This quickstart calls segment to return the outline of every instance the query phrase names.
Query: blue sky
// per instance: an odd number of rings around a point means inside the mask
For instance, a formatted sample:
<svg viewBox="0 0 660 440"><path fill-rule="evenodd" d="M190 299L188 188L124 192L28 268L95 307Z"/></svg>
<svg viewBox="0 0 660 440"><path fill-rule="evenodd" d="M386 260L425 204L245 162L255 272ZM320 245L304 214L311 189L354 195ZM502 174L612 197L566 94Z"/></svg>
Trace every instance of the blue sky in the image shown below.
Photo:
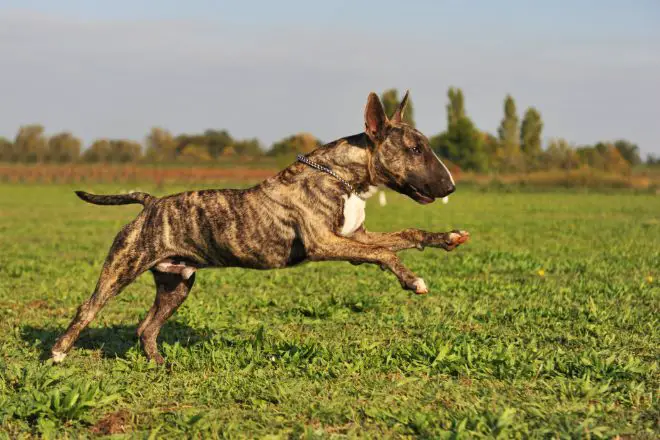
<svg viewBox="0 0 660 440"><path fill-rule="evenodd" d="M141 140L152 125L164 126L176 133L226 127L236 137L259 137L266 145L293 132L310 131L326 141L362 130L362 111L368 92L393 87L411 90L419 127L430 136L445 129L446 90L450 86L463 87L468 113L480 128L494 132L501 118L503 97L511 92L521 114L528 105L538 107L545 121L545 137L561 137L578 144L623 137L638 143L643 152L660 152L660 1L531 1L344 1L322 2L300 1L68 1L0 0L0 56L4 81L0 82L0 136L13 137L19 124L42 122L50 133L67 129L89 141L96 137L125 137Z"/></svg>

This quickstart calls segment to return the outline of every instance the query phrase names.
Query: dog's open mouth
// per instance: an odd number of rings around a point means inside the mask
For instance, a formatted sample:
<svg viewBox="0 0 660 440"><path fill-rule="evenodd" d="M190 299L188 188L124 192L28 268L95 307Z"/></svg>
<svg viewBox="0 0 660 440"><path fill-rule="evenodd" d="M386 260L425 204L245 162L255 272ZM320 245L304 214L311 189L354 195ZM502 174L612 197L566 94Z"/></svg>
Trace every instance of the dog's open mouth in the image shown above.
<svg viewBox="0 0 660 440"><path fill-rule="evenodd" d="M410 187L411 193L408 195L412 198L417 202L424 205L427 204L434 202L435 198L431 196L425 194L413 186L411 184Z"/></svg>

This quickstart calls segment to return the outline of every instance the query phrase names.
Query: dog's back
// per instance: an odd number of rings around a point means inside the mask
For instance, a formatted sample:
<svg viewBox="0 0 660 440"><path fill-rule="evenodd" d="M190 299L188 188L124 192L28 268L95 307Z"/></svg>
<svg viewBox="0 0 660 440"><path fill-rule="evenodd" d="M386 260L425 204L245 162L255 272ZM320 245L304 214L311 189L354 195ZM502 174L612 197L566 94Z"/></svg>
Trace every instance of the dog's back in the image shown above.
<svg viewBox="0 0 660 440"><path fill-rule="evenodd" d="M259 269L281 268L302 262L305 258L298 231L297 221L301 214L291 203L286 203L280 198L269 195L261 185L247 190L230 189L191 191L156 199L145 207L136 220L140 225L143 248L150 248L161 258L180 257L199 267L225 267L236 266Z"/></svg>

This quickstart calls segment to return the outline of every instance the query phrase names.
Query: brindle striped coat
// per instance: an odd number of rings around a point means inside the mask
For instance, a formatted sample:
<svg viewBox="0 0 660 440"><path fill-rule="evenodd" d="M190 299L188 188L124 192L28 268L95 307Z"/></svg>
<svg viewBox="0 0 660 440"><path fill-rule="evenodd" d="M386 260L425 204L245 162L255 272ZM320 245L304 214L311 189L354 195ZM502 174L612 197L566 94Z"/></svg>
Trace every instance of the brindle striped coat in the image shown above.
<svg viewBox="0 0 660 440"><path fill-rule="evenodd" d="M365 113L365 132L337 140L314 151L307 156L310 161L330 168L353 187L353 193L338 179L298 161L276 175L247 190L230 189L193 191L157 198L145 193L105 196L76 192L86 202L103 205L138 203L145 205L143 211L117 234L103 267L95 291L89 300L82 304L69 327L52 348L53 360L61 361L82 331L110 298L117 295L141 273L151 269L157 286L156 301L137 330L148 358L163 363L155 343L161 326L184 301L193 285L196 269L211 267L238 267L265 269L290 267L306 261L342 260L354 263L374 263L393 272L403 287L420 294L427 293L425 283L401 263L395 252L404 249L431 246L451 250L468 239L468 232L432 233L414 229L391 233L375 233L364 230L364 200L377 186L385 186L407 195L420 203L427 203L453 192L454 184L450 174L429 147L427 137L400 121L407 101L407 93L392 119L388 119L377 96L372 93L369 97Z"/></svg>

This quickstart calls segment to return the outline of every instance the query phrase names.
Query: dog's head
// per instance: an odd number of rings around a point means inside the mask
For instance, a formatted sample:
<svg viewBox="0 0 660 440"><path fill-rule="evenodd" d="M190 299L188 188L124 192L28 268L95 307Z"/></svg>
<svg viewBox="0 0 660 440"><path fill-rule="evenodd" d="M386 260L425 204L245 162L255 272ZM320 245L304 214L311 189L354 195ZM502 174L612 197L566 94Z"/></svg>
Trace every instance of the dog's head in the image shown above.
<svg viewBox="0 0 660 440"><path fill-rule="evenodd" d="M430 148L428 139L419 131L402 121L408 98L407 92L392 117L388 118L378 97L374 92L369 95L365 113L365 132L373 144L371 167L377 181L398 192L406 195L421 204L431 203L437 198L442 198L452 193L456 189L453 179L447 168Z"/></svg>

